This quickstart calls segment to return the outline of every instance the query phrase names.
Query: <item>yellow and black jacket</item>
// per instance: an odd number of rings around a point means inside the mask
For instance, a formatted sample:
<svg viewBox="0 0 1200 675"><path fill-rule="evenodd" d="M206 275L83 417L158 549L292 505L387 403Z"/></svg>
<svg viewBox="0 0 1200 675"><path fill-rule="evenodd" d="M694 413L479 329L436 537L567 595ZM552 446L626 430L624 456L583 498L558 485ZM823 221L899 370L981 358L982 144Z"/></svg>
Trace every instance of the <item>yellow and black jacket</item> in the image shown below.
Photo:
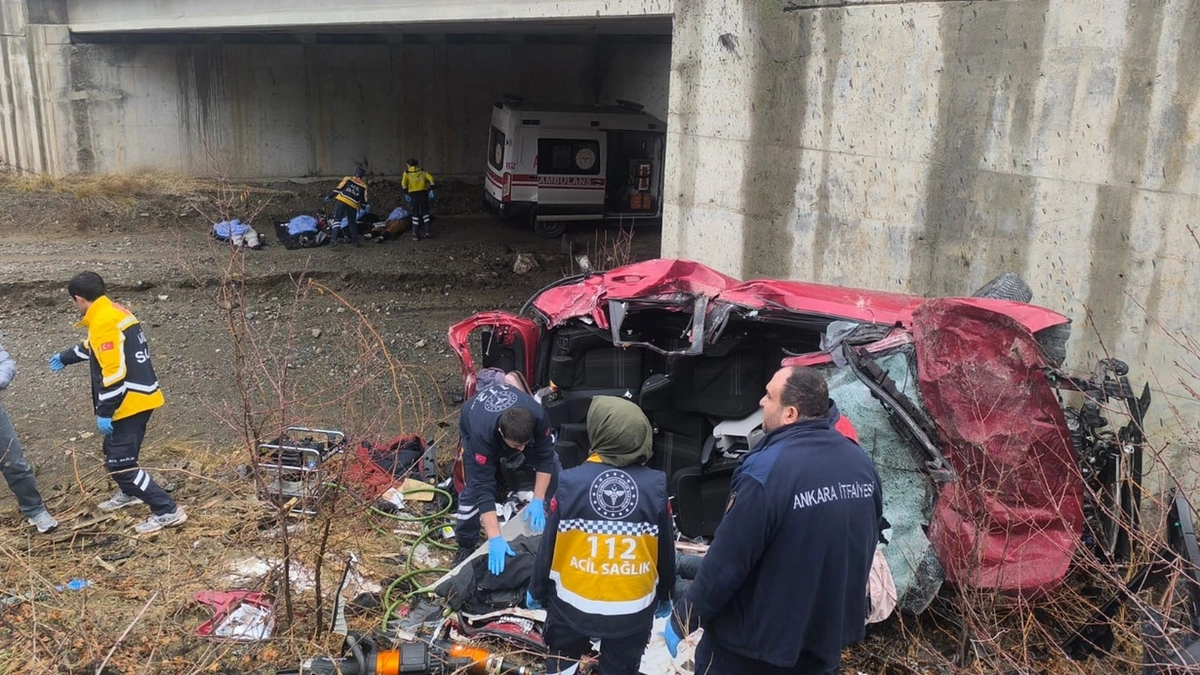
<svg viewBox="0 0 1200 675"><path fill-rule="evenodd" d="M164 405L164 398L152 366L146 338L139 322L129 310L113 302L106 296L101 296L93 302L77 326L87 328L88 336L84 343L58 354L64 366L88 360L90 364L93 403L96 416L118 420Z"/></svg>
<svg viewBox="0 0 1200 675"><path fill-rule="evenodd" d="M368 203L367 191L368 187L364 179L356 176L348 176L343 178L334 191L335 198L339 201L358 210Z"/></svg>
<svg viewBox="0 0 1200 675"><path fill-rule="evenodd" d="M405 191L410 193L427 191L434 186L434 180L431 174L423 169L418 167L408 167L402 177L401 186Z"/></svg>
<svg viewBox="0 0 1200 675"><path fill-rule="evenodd" d="M618 467L604 463L595 454L584 464L561 473L531 580L530 594L577 632L597 639L625 637L644 630L652 621L656 603L669 600L675 578L675 561L665 473L642 465Z"/></svg>

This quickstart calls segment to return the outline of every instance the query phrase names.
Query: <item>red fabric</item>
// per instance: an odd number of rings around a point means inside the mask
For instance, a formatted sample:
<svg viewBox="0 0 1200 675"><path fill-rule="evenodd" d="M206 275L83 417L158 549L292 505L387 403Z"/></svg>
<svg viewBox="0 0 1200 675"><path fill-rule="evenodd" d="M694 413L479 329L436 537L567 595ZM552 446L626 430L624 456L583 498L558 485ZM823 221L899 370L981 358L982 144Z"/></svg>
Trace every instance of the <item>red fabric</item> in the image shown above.
<svg viewBox="0 0 1200 675"><path fill-rule="evenodd" d="M835 429L845 437L857 444L860 442L855 428L851 421L845 415L841 415L838 421L835 425Z"/></svg>
<svg viewBox="0 0 1200 675"><path fill-rule="evenodd" d="M364 499L372 500L377 498L398 482L393 476L375 463L368 448L359 443L355 448L353 457L348 458L344 471L343 479L354 492Z"/></svg>
<svg viewBox="0 0 1200 675"><path fill-rule="evenodd" d="M928 535L952 584L1029 595L1052 589L1063 580L1082 532L1082 482L1063 412L1043 372L1039 348L1030 331L1017 320L963 299L944 299L925 302L914 312L913 323L917 351L919 386L926 407L937 424L944 452L960 478L941 488Z"/></svg>

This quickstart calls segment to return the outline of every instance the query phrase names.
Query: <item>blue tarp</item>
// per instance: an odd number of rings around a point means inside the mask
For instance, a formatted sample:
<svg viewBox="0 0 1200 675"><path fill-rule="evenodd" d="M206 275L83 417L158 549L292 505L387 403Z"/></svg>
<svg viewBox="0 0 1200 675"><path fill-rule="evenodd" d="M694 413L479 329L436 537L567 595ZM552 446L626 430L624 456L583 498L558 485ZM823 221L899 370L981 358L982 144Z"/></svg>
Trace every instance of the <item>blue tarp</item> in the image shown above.
<svg viewBox="0 0 1200 675"><path fill-rule="evenodd" d="M301 215L295 217L288 222L288 233L293 236L304 233L315 233L318 229L318 223L315 217L305 215Z"/></svg>
<svg viewBox="0 0 1200 675"><path fill-rule="evenodd" d="M236 235L241 235L251 230L250 226L241 222L240 220L236 218L230 221L222 221L213 225L213 232L216 236L224 239L228 239ZM314 222L314 230L315 228L315 220Z"/></svg>

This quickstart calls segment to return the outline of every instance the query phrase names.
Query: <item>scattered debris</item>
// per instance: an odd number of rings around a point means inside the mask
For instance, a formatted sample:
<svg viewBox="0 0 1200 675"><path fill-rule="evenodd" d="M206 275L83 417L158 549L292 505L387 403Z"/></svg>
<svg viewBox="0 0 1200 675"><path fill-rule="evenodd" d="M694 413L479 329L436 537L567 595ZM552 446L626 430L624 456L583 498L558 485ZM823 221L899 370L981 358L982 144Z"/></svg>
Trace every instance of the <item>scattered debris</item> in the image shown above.
<svg viewBox="0 0 1200 675"><path fill-rule="evenodd" d="M433 487L427 483L411 478L406 478L400 488L403 498L419 502L430 502L434 500L435 496L435 492Z"/></svg>
<svg viewBox="0 0 1200 675"><path fill-rule="evenodd" d="M593 268L589 256L585 254L577 256L575 259L576 266L580 273L589 274L593 272Z"/></svg>
<svg viewBox="0 0 1200 675"><path fill-rule="evenodd" d="M524 275L538 269L539 265L532 253L519 253L513 265L513 272L518 275Z"/></svg>
<svg viewBox="0 0 1200 675"><path fill-rule="evenodd" d="M310 331L312 338L319 338L322 334L322 330L318 328L314 328Z"/></svg>
<svg viewBox="0 0 1200 675"><path fill-rule="evenodd" d="M273 632L275 623L274 598L268 594L254 591L242 590L224 592L211 590L196 593L193 598L195 602L213 609L214 614L212 618L199 626L196 631L197 636L233 642L256 642L269 639Z"/></svg>
<svg viewBox="0 0 1200 675"><path fill-rule="evenodd" d="M22 593L12 589L0 593L0 607L4 607L19 604L28 601L42 601L49 598L49 594L45 592L30 592ZM73 579L63 585L57 585L52 588L57 592L72 591L80 591L93 585L90 580L82 579Z"/></svg>

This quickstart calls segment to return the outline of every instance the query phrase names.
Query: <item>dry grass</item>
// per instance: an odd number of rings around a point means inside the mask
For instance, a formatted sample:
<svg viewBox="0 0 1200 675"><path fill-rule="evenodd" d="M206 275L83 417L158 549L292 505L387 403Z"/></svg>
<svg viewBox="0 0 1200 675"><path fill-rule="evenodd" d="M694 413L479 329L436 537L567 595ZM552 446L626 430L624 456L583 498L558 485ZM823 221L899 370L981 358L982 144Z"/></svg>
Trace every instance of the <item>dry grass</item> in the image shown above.
<svg viewBox="0 0 1200 675"><path fill-rule="evenodd" d="M177 444L146 448L141 463L189 512L187 524L147 537L136 536L131 527L148 513L141 505L107 515L96 512L93 505L112 493L112 484L98 460L98 437L60 448L74 475L66 494L49 500L62 525L52 537L38 536L19 518L8 519L0 533L0 589L34 598L0 610L0 673L93 673L105 664L104 673L265 673L296 665L309 656L340 652L340 638L327 633L334 594L348 551L358 555L362 577L380 583L405 573L413 529L371 512L367 504L346 490L330 489L316 516L299 518L258 497L260 479L244 478L234 467L254 464L257 442L276 437L286 425L342 428L351 440L385 441L398 431L436 430L446 413L442 402L425 398L430 373L398 363L383 346L383 339L362 313L348 304L333 349L344 350L350 369L307 381L292 376L288 363L313 356L297 342L297 320L312 310L312 299L321 295L343 302L332 291L297 277L294 297L282 303L283 322L260 328L244 319L243 257L231 254L221 276L228 282L212 292L214 305L225 308L241 400L215 401L206 413L214 424L236 429L242 443L217 449L206 444ZM277 636L267 642L249 645L211 642L194 634L211 613L193 602L196 591L237 589L263 590L276 595ZM272 561L267 572L245 582L231 578L230 563L256 557ZM288 567L320 578L318 589L285 582ZM348 617L351 629L367 631L380 623L379 609L359 617ZM89 579L93 586L81 592L58 592L53 588L75 578ZM448 560L450 553L435 551L413 563L415 569ZM335 481L342 475L343 460L329 462L328 473Z"/></svg>
<svg viewBox="0 0 1200 675"><path fill-rule="evenodd" d="M6 528L0 547L0 590L36 596L36 600L11 606L0 613L0 632L7 636L0 651L0 673L92 672L116 644L106 673L140 673L271 672L315 654L337 652L341 639L327 635L317 638L315 591L297 586L293 592L295 621L288 626L281 601L276 604L282 632L269 642L251 645L223 644L195 637L194 630L211 616L191 599L197 591L242 588L267 591L281 598L279 556L280 522L273 508L257 499L254 481L241 478L231 467L245 463L240 449L218 451L198 445L177 445L149 450L143 464L162 483L174 486L174 497L189 510L189 521L181 528L138 538L131 526L147 515L145 507L128 508L105 520L90 506L110 494L112 486L100 465L78 473L78 488L65 503L50 503L63 523L52 537L38 537L19 521ZM386 519L369 515L363 502L347 494L327 502L329 508L317 518L287 519L292 541L292 566L312 571L323 561L325 609L322 624L327 624L333 587L339 580L346 551L359 555L363 577L379 581L400 574L407 546ZM266 575L238 584L231 575L230 563L258 556L276 563ZM53 587L74 578L89 579L94 586L80 592L56 592ZM351 629L368 630L378 623L377 614L350 619ZM143 612L120 645L117 637ZM326 521L332 524L327 542L320 533Z"/></svg>
<svg viewBox="0 0 1200 675"><path fill-rule="evenodd" d="M128 215L147 203L169 203L171 210L208 217L225 212L239 214L244 218L268 205L273 197L293 193L261 186L233 185L220 179L201 178L170 172L152 172L133 174L72 175L64 177L0 172L0 192L29 197L42 196L70 202L62 206L68 210L105 214L115 217Z"/></svg>
<svg viewBox="0 0 1200 675"><path fill-rule="evenodd" d="M215 181L166 172L152 172L140 174L75 175L58 178L46 175L18 175L0 172L0 190L8 190L20 193L51 192L66 193L81 199L103 198L118 199L139 196L164 196L185 197L212 191L217 185Z"/></svg>

